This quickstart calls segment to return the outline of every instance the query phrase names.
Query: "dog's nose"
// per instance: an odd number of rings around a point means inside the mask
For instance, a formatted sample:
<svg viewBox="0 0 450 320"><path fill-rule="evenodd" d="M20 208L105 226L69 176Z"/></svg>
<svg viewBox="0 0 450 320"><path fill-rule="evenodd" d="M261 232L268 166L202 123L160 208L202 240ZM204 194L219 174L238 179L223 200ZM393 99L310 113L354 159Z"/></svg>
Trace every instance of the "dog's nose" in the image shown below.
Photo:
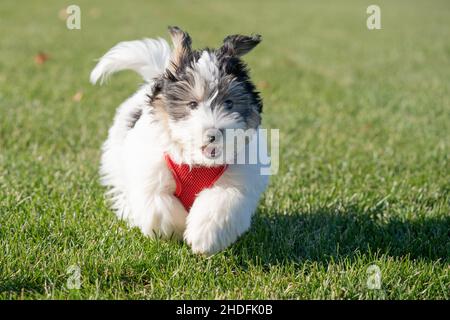
<svg viewBox="0 0 450 320"><path fill-rule="evenodd" d="M216 139L215 135L207 135L207 139L209 143L211 143L215 141Z"/></svg>
<svg viewBox="0 0 450 320"><path fill-rule="evenodd" d="M204 139L206 143L212 143L220 141L221 136L222 134L220 130L218 129L209 129L205 132Z"/></svg>

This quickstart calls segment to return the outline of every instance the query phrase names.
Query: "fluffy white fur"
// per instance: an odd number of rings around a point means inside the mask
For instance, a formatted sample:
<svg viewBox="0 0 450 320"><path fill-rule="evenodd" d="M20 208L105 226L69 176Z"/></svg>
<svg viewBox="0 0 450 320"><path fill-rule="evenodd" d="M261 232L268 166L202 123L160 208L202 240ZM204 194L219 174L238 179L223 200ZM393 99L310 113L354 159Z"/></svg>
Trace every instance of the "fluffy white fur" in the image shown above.
<svg viewBox="0 0 450 320"><path fill-rule="evenodd" d="M90 80L94 85L99 79L101 83L111 74L126 69L137 71L146 81L151 81L154 76L164 71L168 64L171 52L169 45L163 38L156 39L146 39L133 41L121 42L111 49L102 57L97 65L91 73Z"/></svg>
<svg viewBox="0 0 450 320"><path fill-rule="evenodd" d="M147 94L151 92L152 80L166 69L170 60L171 49L165 40L146 39L141 41L121 42L102 57L91 74L90 80L94 83L119 70L130 69L140 74L147 81L135 94L123 103L118 109L107 139L103 146L101 165L102 183L109 188L113 208L119 217L126 220L130 225L138 227L145 235L167 238L173 237L185 240L196 253L213 254L227 247L249 228L252 215L256 209L258 201L267 184L267 176L260 175L260 165L231 164L212 188L203 190L197 197L189 213L173 194L175 190L175 181L164 160L163 152L168 152L176 162L190 162L193 155L182 151L179 145L174 143L167 133L167 128L153 118L154 116L149 110ZM180 136L189 137L195 136L185 133L191 130L200 130L220 118L211 114L206 113L205 109L199 108L197 116L193 117L197 123L186 124ZM197 67L201 69L202 76L214 83L216 71L211 57L205 52ZM129 126L130 120L139 109L143 113L132 129ZM221 119L229 122L228 127L240 127L239 123L233 123L231 119ZM195 150L199 150L195 141L189 141Z"/></svg>

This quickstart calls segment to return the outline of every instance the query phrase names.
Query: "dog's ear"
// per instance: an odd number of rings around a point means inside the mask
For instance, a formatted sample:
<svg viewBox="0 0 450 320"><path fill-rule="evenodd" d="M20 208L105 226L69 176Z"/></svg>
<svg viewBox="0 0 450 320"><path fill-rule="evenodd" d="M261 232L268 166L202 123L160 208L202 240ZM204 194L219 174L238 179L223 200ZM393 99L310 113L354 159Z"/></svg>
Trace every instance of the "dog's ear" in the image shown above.
<svg viewBox="0 0 450 320"><path fill-rule="evenodd" d="M170 26L168 28L172 41L173 45L173 49L171 57L171 62L168 68L172 73L176 73L177 70L182 67L184 62L187 61L188 56L191 52L191 45L192 41L188 33L175 26Z"/></svg>
<svg viewBox="0 0 450 320"><path fill-rule="evenodd" d="M256 34L256 35L247 36L241 35L230 35L226 37L223 41L223 45L221 48L222 53L231 56L236 56L241 57L249 52L257 45L261 42L261 35Z"/></svg>

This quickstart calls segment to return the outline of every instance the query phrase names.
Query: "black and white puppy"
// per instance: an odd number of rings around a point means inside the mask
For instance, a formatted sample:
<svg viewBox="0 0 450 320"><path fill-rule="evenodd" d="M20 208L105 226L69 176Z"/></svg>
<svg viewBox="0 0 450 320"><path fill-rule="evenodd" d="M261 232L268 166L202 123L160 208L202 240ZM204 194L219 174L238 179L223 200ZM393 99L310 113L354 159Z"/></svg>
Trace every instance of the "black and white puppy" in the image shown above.
<svg viewBox="0 0 450 320"><path fill-rule="evenodd" d="M262 193L267 186L268 176L262 175L259 164L240 163L236 161L237 155L249 151L250 141L254 138L261 122L262 101L250 79L247 68L241 57L253 49L262 39L259 35L250 36L232 35L225 38L222 46L217 49L192 50L190 35L176 27L169 27L173 48L163 39L146 39L138 41L121 42L107 52L99 61L90 76L91 82L103 81L108 75L121 70L130 69L140 74L146 82L137 92L119 107L103 149L101 164L102 183L108 187L114 209L119 217L125 219L130 225L139 227L145 235L167 238L174 237L185 240L196 253L213 254L227 247L250 227L251 219ZM222 136L231 129L252 132L242 147L238 146L231 152L223 152L226 145L236 143ZM193 188L208 174L210 181L200 189ZM258 136L258 145L266 143Z"/></svg>

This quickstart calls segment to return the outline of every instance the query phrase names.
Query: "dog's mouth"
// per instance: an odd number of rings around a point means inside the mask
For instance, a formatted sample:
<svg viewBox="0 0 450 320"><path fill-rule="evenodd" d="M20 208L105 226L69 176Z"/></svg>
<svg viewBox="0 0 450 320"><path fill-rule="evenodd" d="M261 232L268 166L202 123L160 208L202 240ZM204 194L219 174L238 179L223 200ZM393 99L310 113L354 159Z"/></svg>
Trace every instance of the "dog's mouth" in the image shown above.
<svg viewBox="0 0 450 320"><path fill-rule="evenodd" d="M222 148L216 145L209 144L201 147L202 153L206 158L211 159L217 159L222 153Z"/></svg>

